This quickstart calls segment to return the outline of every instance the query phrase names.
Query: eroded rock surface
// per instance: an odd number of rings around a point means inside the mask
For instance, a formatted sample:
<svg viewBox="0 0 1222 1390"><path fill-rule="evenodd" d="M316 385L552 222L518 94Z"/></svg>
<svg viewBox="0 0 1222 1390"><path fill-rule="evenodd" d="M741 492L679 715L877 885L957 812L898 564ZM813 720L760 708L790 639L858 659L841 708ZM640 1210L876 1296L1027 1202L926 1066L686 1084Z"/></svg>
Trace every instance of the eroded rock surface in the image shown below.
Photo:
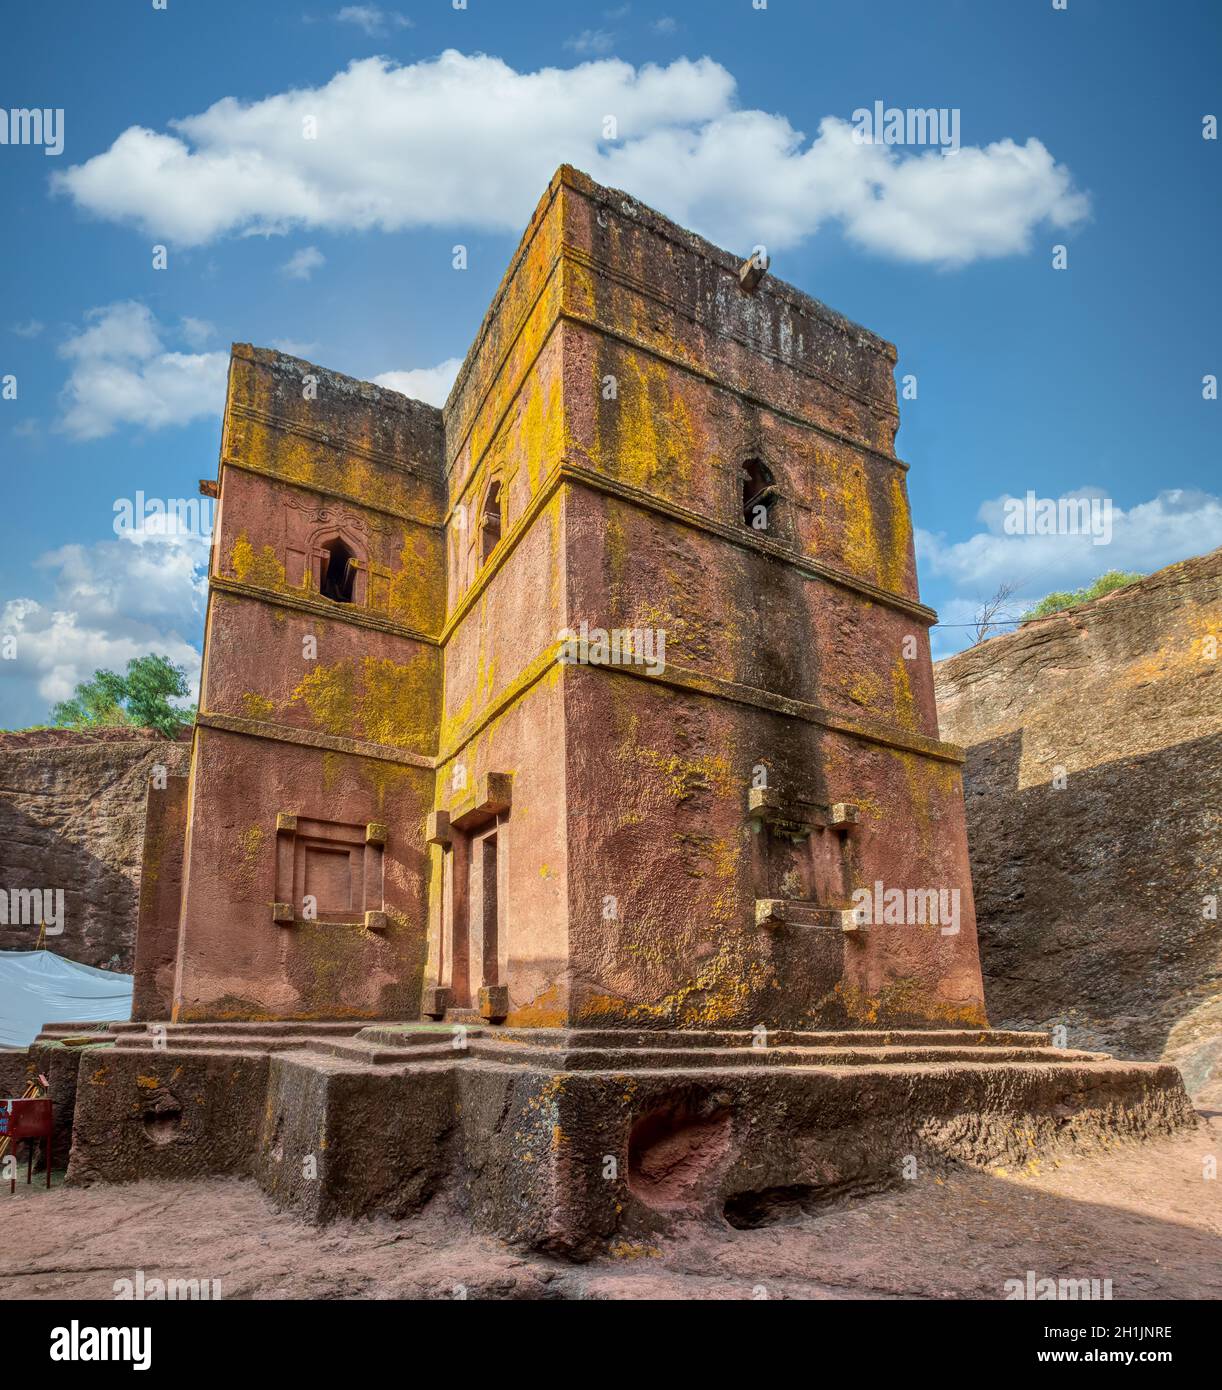
<svg viewBox="0 0 1222 1390"><path fill-rule="evenodd" d="M941 735L965 747L969 839L988 1012L995 1027L1048 1029L1065 1025L1070 1046L1104 1049L1122 1057L1173 1060L1199 1104L1222 1106L1222 928L1207 906L1222 881L1222 588L1222 549L1159 571L1122 590L975 647L935 667Z"/></svg>
<svg viewBox="0 0 1222 1390"><path fill-rule="evenodd" d="M90 966L130 973L133 963L148 780L156 764L165 765L168 778L185 772L189 759L189 743L168 741L150 730L108 729L89 733L54 729L0 734L0 887L64 890L64 930L43 943L55 953ZM39 942L39 926L1 926L0 949L32 950Z"/></svg>

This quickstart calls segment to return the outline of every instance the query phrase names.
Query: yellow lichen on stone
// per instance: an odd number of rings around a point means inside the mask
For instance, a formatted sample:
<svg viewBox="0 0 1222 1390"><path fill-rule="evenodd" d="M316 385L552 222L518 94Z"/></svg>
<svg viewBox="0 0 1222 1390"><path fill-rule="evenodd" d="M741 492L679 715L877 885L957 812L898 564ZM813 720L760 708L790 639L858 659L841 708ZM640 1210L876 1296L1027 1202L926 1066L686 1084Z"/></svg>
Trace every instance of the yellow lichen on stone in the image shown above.
<svg viewBox="0 0 1222 1390"><path fill-rule="evenodd" d="M230 549L229 569L239 582L272 590L282 591L287 587L284 568L272 546L265 544L257 554L244 530L238 535Z"/></svg>
<svg viewBox="0 0 1222 1390"><path fill-rule="evenodd" d="M243 693L242 698L243 709L246 717L255 720L266 721L272 719L276 710L275 702L269 698L258 693L249 691Z"/></svg>

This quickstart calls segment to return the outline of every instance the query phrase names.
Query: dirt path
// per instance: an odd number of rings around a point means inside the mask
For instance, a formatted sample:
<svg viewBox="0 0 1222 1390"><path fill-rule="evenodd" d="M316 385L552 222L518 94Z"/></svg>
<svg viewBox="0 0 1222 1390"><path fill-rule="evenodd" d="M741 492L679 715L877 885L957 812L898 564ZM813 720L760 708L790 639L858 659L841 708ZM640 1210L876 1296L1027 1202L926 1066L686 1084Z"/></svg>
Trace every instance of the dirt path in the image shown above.
<svg viewBox="0 0 1222 1390"><path fill-rule="evenodd" d="M580 1267L516 1253L493 1241L472 1238L438 1205L413 1222L337 1223L318 1230L272 1208L254 1184L236 1181L152 1182L78 1190L19 1186L15 1199L0 1189L4 1237L0 1298L112 1299L116 1280L136 1277L220 1279L224 1298L409 1298L466 1296L473 1298L1002 1298L1007 1277L1110 1278L1114 1298L1216 1299L1222 1296L1222 1183L1202 1177L1207 1155L1222 1155L1222 1116L1214 1115L1193 1134L1036 1165L1020 1174L966 1172L946 1180L918 1179L899 1192L868 1198L761 1229L687 1228L657 1249L623 1246L610 1257Z"/></svg>

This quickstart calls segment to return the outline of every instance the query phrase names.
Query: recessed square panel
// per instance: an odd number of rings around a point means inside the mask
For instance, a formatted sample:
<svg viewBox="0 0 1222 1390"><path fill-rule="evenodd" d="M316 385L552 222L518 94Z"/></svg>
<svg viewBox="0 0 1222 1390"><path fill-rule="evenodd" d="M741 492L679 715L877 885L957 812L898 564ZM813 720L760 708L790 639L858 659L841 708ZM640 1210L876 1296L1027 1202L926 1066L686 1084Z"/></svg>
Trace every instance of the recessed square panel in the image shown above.
<svg viewBox="0 0 1222 1390"><path fill-rule="evenodd" d="M354 910L352 853L348 848L306 844L304 848L304 894L315 898L319 917L323 917L330 913L348 913Z"/></svg>

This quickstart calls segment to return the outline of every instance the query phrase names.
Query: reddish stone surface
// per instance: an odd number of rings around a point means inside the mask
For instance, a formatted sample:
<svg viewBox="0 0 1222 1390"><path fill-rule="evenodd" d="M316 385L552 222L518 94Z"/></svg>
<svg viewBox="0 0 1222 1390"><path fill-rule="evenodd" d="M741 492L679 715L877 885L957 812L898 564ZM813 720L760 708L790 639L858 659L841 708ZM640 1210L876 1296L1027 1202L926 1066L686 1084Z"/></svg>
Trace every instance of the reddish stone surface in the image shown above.
<svg viewBox="0 0 1222 1390"><path fill-rule="evenodd" d="M442 412L273 352L235 347L222 446L219 514L191 786L173 1009L174 1018L358 1018L481 1015L513 1026L726 1027L984 1023L957 750L938 742L925 609L918 603L904 465L895 458L894 347L774 278L744 292L736 258L566 167L543 196ZM853 890L875 885L959 893L958 933L896 921L848 931ZM665 644L664 663L561 663L566 633L646 628ZM352 603L326 596L327 548L340 541L356 561ZM764 528L744 519L744 467L774 486ZM376 855L361 846L368 823L387 827ZM752 811L751 790L767 783L767 810Z"/></svg>

